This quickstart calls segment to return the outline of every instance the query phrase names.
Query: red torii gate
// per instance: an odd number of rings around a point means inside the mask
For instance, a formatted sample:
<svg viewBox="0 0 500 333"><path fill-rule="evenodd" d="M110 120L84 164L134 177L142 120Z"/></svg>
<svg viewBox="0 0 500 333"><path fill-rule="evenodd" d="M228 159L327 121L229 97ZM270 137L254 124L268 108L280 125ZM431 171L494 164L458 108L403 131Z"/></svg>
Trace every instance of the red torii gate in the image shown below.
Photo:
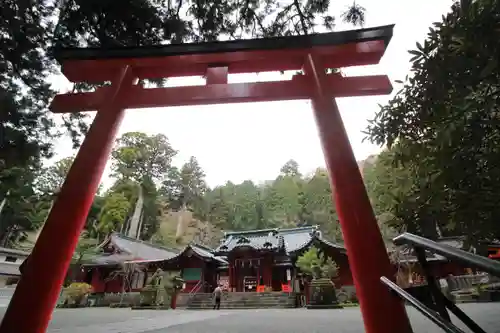
<svg viewBox="0 0 500 333"><path fill-rule="evenodd" d="M111 85L89 93L61 94L54 98L50 109L55 113L99 110L74 161L35 246L0 327L0 333L40 333L46 330L81 231L98 186L126 108L137 108L248 102L311 99L331 182L335 189L335 201L366 330L370 333L407 333L411 331L403 305L397 297L393 297L378 280L382 276L393 277L393 271L338 109L334 97L378 95L391 93L392 88L387 76L343 77L339 74L326 74L325 69L379 63L392 36L393 26L314 35L208 43L113 49L61 49L55 55L62 66L62 72L70 81L96 83L111 81ZM228 84L228 73L247 73L303 69L305 75L295 75L291 81ZM205 75L207 85L182 87L146 89L136 84L139 79L192 76Z"/></svg>

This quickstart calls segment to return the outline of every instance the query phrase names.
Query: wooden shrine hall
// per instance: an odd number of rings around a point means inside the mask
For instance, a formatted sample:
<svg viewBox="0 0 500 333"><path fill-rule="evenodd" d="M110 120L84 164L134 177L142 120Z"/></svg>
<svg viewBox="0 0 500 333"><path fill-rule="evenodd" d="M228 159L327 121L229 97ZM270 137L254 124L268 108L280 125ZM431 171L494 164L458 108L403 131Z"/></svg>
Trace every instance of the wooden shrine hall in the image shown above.
<svg viewBox="0 0 500 333"><path fill-rule="evenodd" d="M298 272L295 264L298 257L313 246L318 247L334 260L339 267L339 275L335 281L337 287L353 284L345 249L344 247L329 241L323 238L320 231L316 226L287 229L268 229L226 233L219 247L213 251L218 255L223 256L228 262L227 268L223 269L219 275L219 283L229 290L238 292L245 291L262 291L266 289L274 291L288 291L293 288L291 282Z"/></svg>
<svg viewBox="0 0 500 333"><path fill-rule="evenodd" d="M0 332L44 333L49 322L74 251L115 140L125 109L174 106L310 99L331 183L335 188L335 202L356 290L360 303L365 328L367 333L410 332L410 326L402 301L391 295L380 281L380 277L391 276L392 267L359 170L336 103L335 98L387 94L393 89L386 75L346 77L339 73L331 73L327 69L378 64L384 54L393 33L393 25L363 29L319 34L221 42L112 48L68 48L55 50L54 54L61 67L61 72L71 82L97 84L98 88L91 92L57 94L50 108L55 113L98 111L58 194L0 326ZM287 81L228 83L228 74L257 72L303 71ZM145 80L187 76L204 76L207 84L196 86L145 88L139 83ZM241 275L235 267L233 285L237 288ZM268 278L269 270L263 268L262 278ZM270 239L271 248L280 246ZM387 313L391 313L391 320L386 320Z"/></svg>

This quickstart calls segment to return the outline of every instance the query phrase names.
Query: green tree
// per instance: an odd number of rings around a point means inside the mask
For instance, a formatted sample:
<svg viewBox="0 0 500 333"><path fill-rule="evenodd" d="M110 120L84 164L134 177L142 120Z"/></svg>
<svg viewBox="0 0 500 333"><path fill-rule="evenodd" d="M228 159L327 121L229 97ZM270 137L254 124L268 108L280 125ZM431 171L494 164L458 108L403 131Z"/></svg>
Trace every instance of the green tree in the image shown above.
<svg viewBox="0 0 500 333"><path fill-rule="evenodd" d="M115 177L119 178L114 190L115 194L122 191L129 200L131 205L135 204L134 209L125 216L129 222L126 227L129 231L129 235L135 237L138 233L144 237L150 238L158 227L159 206L158 201L158 193L155 182L161 180L170 171L172 159L177 152L172 148L166 136L159 134L150 136L141 132L130 132L122 135L117 141L116 146L112 152L112 167Z"/></svg>
<svg viewBox="0 0 500 333"><path fill-rule="evenodd" d="M390 150L386 150L379 154L373 163L366 165L363 171L363 176L369 197L370 197L382 234L388 246L392 246L392 239L399 233L406 231L422 234L430 238L435 238L439 236L438 231L445 227L439 219L440 213L437 211L426 211L431 205L419 206L423 209L415 209L416 203L420 202L420 198L419 194L423 193L418 186L418 178L414 173L415 170L408 166L403 166L397 163L395 159L395 153L396 147Z"/></svg>
<svg viewBox="0 0 500 333"><path fill-rule="evenodd" d="M195 157L191 156L189 161L184 164L180 170L176 168L171 168L168 173L166 178L163 182L160 191L167 199L170 209L179 212L177 215L177 224L176 239L180 240L184 234L188 224L191 222L186 219L187 211L195 212L196 217L204 217L205 209L204 200L204 196L208 188L205 181L205 174Z"/></svg>
<svg viewBox="0 0 500 333"><path fill-rule="evenodd" d="M94 0L70 0L59 2L60 13L56 33L57 42L62 45L79 46L85 45L110 47L158 44L165 41L175 44L191 41L214 41L224 39L240 39L246 37L262 37L307 34L314 32L319 22L328 29L334 29L335 18L329 14L330 2L325 0L313 2L296 0L286 5L271 1L250 1L232 0L227 2L197 1L132 0L125 3L105 2ZM358 25L364 24L364 8L354 3L342 16L344 21Z"/></svg>
<svg viewBox="0 0 500 333"><path fill-rule="evenodd" d="M300 222L299 217L301 210L301 206L299 200L299 195L302 189L303 181L298 170L298 163L292 160L290 160L281 168L279 176L265 190L266 206L266 210L268 214L269 223L272 225L279 225L277 224L293 226Z"/></svg>
<svg viewBox="0 0 500 333"><path fill-rule="evenodd" d="M302 214L302 221L309 225L319 225L325 236L329 239L340 241L342 240L342 236L335 208L332 201L332 190L329 181L327 169L318 168L311 177L305 179L301 194Z"/></svg>
<svg viewBox="0 0 500 333"><path fill-rule="evenodd" d="M456 2L442 21L434 24L423 44L417 43L417 50L412 50L412 74L392 100L380 110L368 130L370 140L391 147L395 145L395 162L409 169L413 178L411 195L401 200L398 210L409 221L416 216L424 225L433 224L425 220L438 218L448 232L468 236L471 242L498 237L500 228L496 222L500 216L500 209L497 204L500 198L497 189L500 184L500 137L498 112L499 68L500 50L497 41L499 35L496 27L499 23L500 2L496 0L468 1L465 9Z"/></svg>
<svg viewBox="0 0 500 333"><path fill-rule="evenodd" d="M175 210L186 209L194 210L195 206L200 204L201 201L208 188L205 181L205 174L195 157L192 156L180 169L173 167L169 169L165 179L162 183L161 192L168 200L170 207Z"/></svg>
<svg viewBox="0 0 500 333"><path fill-rule="evenodd" d="M172 159L177 153L170 144L166 136L162 134L150 135L140 132L130 132L122 135L117 141L116 147L112 150L112 168L115 176L132 179L139 182L146 177L152 180L156 180L160 179L166 174L170 167Z"/></svg>
<svg viewBox="0 0 500 333"><path fill-rule="evenodd" d="M233 214L230 206L228 202L228 194L226 190L225 186L219 186L209 191L208 191L204 197L204 201L206 206L206 212L205 219L211 223L215 226L222 229L228 230L232 230L234 225L233 218Z"/></svg>
<svg viewBox="0 0 500 333"><path fill-rule="evenodd" d="M2 108L0 116L0 198L15 187L21 174L36 173L41 167L42 158L52 157L52 140L60 133L47 109L48 105L54 94L50 87L50 75L55 72L54 62L48 57L48 50L52 43L54 25L52 19L54 11L53 1L43 0L29 0L25 1L5 0L0 3L0 32L2 36L0 43L0 104ZM70 120L65 123L71 134L79 133L78 124Z"/></svg>
<svg viewBox="0 0 500 333"><path fill-rule="evenodd" d="M125 196L121 193L112 192L106 197L99 217L99 221L97 229L101 235L106 235L121 228L125 222L128 215L131 207L130 203Z"/></svg>
<svg viewBox="0 0 500 333"><path fill-rule="evenodd" d="M285 176L296 177L300 177L301 175L299 171L299 164L294 160L289 160L289 161L285 163L285 165L281 168L280 173Z"/></svg>
<svg viewBox="0 0 500 333"><path fill-rule="evenodd" d="M74 157L67 157L57 161L53 164L47 167L41 169L35 181L35 188L39 191L44 195L51 197L55 196L59 191L73 162Z"/></svg>
<svg viewBox="0 0 500 333"><path fill-rule="evenodd" d="M47 20L51 11L48 1L26 1L21 4L17 1L5 0L0 5L1 18L0 29L2 36L0 43L0 96L2 108L0 115L0 128L2 148L0 152L0 172L14 167L22 167L30 165L38 160L44 154L49 153L52 121L46 111L46 107L53 94L47 81L47 77L52 69L51 64L44 55L44 51L49 45L51 36L50 31L50 24ZM0 185L10 180L4 176L0 180Z"/></svg>
<svg viewBox="0 0 500 333"><path fill-rule="evenodd" d="M296 264L299 269L303 272L307 274L316 278L324 277L328 278L332 278L337 276L338 272L338 267L336 263L331 258L327 257L315 247L311 247L311 248L299 257L298 258Z"/></svg>

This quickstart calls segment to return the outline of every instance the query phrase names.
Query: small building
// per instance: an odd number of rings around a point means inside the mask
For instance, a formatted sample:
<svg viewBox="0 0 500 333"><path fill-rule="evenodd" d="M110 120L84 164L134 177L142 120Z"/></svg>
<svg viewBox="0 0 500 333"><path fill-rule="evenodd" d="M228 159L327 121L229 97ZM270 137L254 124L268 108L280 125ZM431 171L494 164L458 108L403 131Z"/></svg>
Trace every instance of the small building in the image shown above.
<svg viewBox="0 0 500 333"><path fill-rule="evenodd" d="M397 271L397 280L400 285L404 287L419 285L425 282L425 274L419 262L416 254L413 248L407 246L403 246L390 252L392 260ZM466 274L473 274L475 271L456 262L452 261L441 255L425 251L426 260L433 276L437 278L445 278L451 276L460 276ZM475 252L475 248L471 247L465 248L465 237L459 236L454 236L450 237L443 237L436 240L437 243L445 245L465 251Z"/></svg>
<svg viewBox="0 0 500 333"><path fill-rule="evenodd" d="M208 291L215 286L218 267L228 263L222 258L216 257L210 249L197 244L190 244L180 251L156 245L113 232L101 246L102 254L97 255L83 263L81 270L80 280L90 284L93 288L94 293L115 293L125 291L137 291L142 289L159 267L164 271L178 272L185 281L184 292L191 292Z"/></svg>
<svg viewBox="0 0 500 333"><path fill-rule="evenodd" d="M212 292L218 282L218 273L222 267L227 267L228 263L224 257L217 256L210 248L197 244L192 243L188 245L181 251L173 257L164 260L151 262L149 270L155 270L160 267L163 271L178 272L184 281L184 287L182 292L196 293L197 292Z"/></svg>
<svg viewBox="0 0 500 333"><path fill-rule="evenodd" d="M125 291L133 291L142 289L145 285L148 279L152 274L149 263L163 260L175 257L179 251L156 245L116 233L112 233L100 246L102 253L84 261L81 266L81 271L79 280L92 285L94 293L115 293ZM130 275L128 284L124 282L124 274Z"/></svg>
<svg viewBox="0 0 500 333"><path fill-rule="evenodd" d="M19 268L22 263L28 257L29 253L21 250L0 247L0 287L16 284L20 278L21 274Z"/></svg>

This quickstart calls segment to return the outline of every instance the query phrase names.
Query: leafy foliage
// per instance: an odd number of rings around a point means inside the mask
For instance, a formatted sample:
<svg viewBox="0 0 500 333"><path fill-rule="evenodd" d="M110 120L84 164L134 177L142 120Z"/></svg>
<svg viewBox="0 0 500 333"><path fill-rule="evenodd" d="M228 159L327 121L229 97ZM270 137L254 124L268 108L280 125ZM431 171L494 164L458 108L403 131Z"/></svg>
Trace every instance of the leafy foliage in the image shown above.
<svg viewBox="0 0 500 333"><path fill-rule="evenodd" d="M16 177L22 172L38 164L41 156L49 156L50 150L50 138L53 134L51 130L54 125L45 108L53 94L46 79L52 68L51 62L44 56L43 50L48 47L50 39L50 23L46 21L50 13L50 8L46 1L24 1L21 5L17 1L5 0L0 5L0 32L2 36L0 43L0 102L2 109L0 116L0 194L6 193L9 188L16 187Z"/></svg>
<svg viewBox="0 0 500 333"><path fill-rule="evenodd" d="M173 149L165 136L161 134L150 136L141 132L129 132L121 136L117 141L116 147L112 152L113 164L113 168L115 175L126 179L130 178L136 181L140 181L146 178L153 180L161 179L169 169L172 158L177 152Z"/></svg>
<svg viewBox="0 0 500 333"><path fill-rule="evenodd" d="M328 14L330 2L325 0L311 1L295 0L284 6L280 1L268 0L194 1L130 0L118 3L114 1L84 0L59 1L58 6L60 10L58 24L56 28L56 39L58 44L69 46L97 46L108 47L150 45L168 42L176 44L191 41L212 41L228 39L239 39L247 37L264 37L314 33L319 21L328 29L334 28L334 17ZM343 16L344 21L358 25L364 24L364 8L354 3Z"/></svg>
<svg viewBox="0 0 500 333"><path fill-rule="evenodd" d="M198 162L195 157L190 157L189 161L183 165L180 170L175 167L169 169L166 179L162 182L161 193L168 198L169 205L172 209L177 210L187 205L192 210L194 205L199 204L207 190L207 186L205 182L205 175Z"/></svg>
<svg viewBox="0 0 500 333"><path fill-rule="evenodd" d="M97 226L99 232L103 234L108 234L116 230L120 230L125 222L131 208L131 204L123 194L118 192L119 193L111 193L107 196L99 217L99 222Z"/></svg>
<svg viewBox="0 0 500 333"><path fill-rule="evenodd" d="M310 249L300 256L297 260L296 264L299 269L303 272L307 274L316 278L332 278L337 276L338 272L338 267L336 263L331 258L327 257L315 247L311 247Z"/></svg>
<svg viewBox="0 0 500 333"><path fill-rule="evenodd" d="M454 4L450 13L434 24L423 44L417 43L417 49L409 51L413 56L411 73L401 89L389 103L381 108L368 130L370 141L390 146L395 169L387 172L402 175L405 171L409 179L403 182L401 189L406 195L400 196L392 211L405 226L417 225L426 236L433 224L442 225L446 232L461 235L467 235L471 241L498 237L500 230L497 220L500 216L498 189L500 185L499 151L500 135L499 109L500 85L499 67L500 49L498 44L500 17L500 0L479 0L475 1L464 1L466 8L461 8L459 3Z"/></svg>

